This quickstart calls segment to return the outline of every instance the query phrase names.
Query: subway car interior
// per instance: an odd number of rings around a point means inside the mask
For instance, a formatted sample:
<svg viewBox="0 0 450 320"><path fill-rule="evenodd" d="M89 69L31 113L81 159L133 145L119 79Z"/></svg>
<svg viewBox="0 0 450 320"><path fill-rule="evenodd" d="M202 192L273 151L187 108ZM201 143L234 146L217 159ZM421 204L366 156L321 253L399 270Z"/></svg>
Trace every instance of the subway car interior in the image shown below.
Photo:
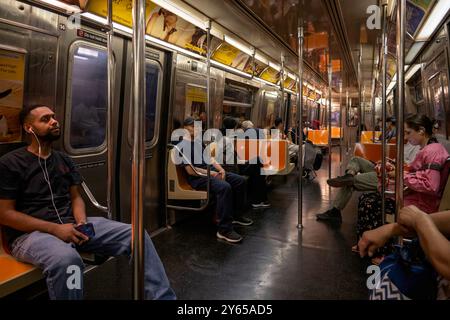
<svg viewBox="0 0 450 320"><path fill-rule="evenodd" d="M86 299L275 300L363 300L450 299L450 82L450 0L71 0L0 0L0 277L0 299L8 300Z"/></svg>

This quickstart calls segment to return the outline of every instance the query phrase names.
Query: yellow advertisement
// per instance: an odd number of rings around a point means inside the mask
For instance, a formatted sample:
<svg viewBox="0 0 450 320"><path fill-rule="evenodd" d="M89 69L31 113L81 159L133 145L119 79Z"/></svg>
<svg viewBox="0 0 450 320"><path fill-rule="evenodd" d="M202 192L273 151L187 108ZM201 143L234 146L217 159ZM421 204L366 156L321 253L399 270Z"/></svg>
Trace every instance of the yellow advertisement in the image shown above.
<svg viewBox="0 0 450 320"><path fill-rule="evenodd" d="M250 56L243 52L233 46L223 42L217 49L212 56L212 59L221 63L243 71L251 74L252 72L251 56Z"/></svg>
<svg viewBox="0 0 450 320"><path fill-rule="evenodd" d="M132 0L113 0L113 21L128 27L132 28ZM89 0L86 7L86 11L103 17L107 16L107 0ZM146 0L146 17L149 17L149 12L153 10L157 5L149 0Z"/></svg>
<svg viewBox="0 0 450 320"><path fill-rule="evenodd" d="M21 142L21 129L19 119L19 114L23 106L24 84L25 53L23 53L0 49L0 143Z"/></svg>
<svg viewBox="0 0 450 320"><path fill-rule="evenodd" d="M182 19L173 13L165 9L155 5L153 5L149 15L147 18L146 29L146 33L154 37L178 46L184 48L194 51L202 55L206 55L207 47L207 35L206 31Z"/></svg>
<svg viewBox="0 0 450 320"><path fill-rule="evenodd" d="M0 143L4 143L17 142L21 141L22 131L20 127L19 116L20 110L22 110L23 102L23 93L25 62L25 54L23 53L0 49Z"/></svg>
<svg viewBox="0 0 450 320"><path fill-rule="evenodd" d="M236 58L240 52L239 49L236 48L226 43L222 43L214 53L212 57L212 59L217 61L223 64L230 66L232 63Z"/></svg>
<svg viewBox="0 0 450 320"><path fill-rule="evenodd" d="M270 67L266 69L260 76L261 79L274 83L277 83L280 77L280 73L276 70Z"/></svg>
<svg viewBox="0 0 450 320"><path fill-rule="evenodd" d="M396 72L396 61L394 57L389 56L387 60L387 74L392 78Z"/></svg>
<svg viewBox="0 0 450 320"><path fill-rule="evenodd" d="M206 117L206 108L207 92L205 88L196 86L186 85L186 103L185 116L191 116L195 119L200 119L203 121Z"/></svg>
<svg viewBox="0 0 450 320"><path fill-rule="evenodd" d="M294 87L296 83L296 81L295 81L289 77L287 77L287 78L283 83L283 87L287 89L292 90Z"/></svg>

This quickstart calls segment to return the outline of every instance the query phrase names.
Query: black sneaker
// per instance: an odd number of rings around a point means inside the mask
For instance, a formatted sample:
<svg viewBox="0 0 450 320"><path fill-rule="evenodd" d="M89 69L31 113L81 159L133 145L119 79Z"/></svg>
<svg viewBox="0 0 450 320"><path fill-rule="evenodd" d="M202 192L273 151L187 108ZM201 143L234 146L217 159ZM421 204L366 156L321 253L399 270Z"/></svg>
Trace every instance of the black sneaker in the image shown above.
<svg viewBox="0 0 450 320"><path fill-rule="evenodd" d="M270 203L266 201L267 202L256 203L251 205L252 207L252 208L256 209L263 208L267 208L271 206L271 204Z"/></svg>
<svg viewBox="0 0 450 320"><path fill-rule="evenodd" d="M241 241L242 241L243 237L233 230L229 230L231 231L218 231L216 234L216 235L218 239L222 239L228 242L233 243L237 243Z"/></svg>
<svg viewBox="0 0 450 320"><path fill-rule="evenodd" d="M342 218L341 213L339 209L333 207L333 208L323 213L315 215L317 220L328 221L342 221Z"/></svg>
<svg viewBox="0 0 450 320"><path fill-rule="evenodd" d="M330 179L327 180L328 185L332 186L333 187L338 187L353 186L354 182L354 176L351 174L346 173L345 175Z"/></svg>
<svg viewBox="0 0 450 320"><path fill-rule="evenodd" d="M245 217L236 217L235 220L232 221L233 224L238 224L244 226L249 226L253 224L253 220L250 219Z"/></svg>

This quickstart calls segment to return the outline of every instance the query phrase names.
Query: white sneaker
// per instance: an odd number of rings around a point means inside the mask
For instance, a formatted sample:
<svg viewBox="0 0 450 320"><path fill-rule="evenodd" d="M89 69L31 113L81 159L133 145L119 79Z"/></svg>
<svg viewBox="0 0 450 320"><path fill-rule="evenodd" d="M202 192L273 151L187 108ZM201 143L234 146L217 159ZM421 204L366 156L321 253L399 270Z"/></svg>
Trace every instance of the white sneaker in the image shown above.
<svg viewBox="0 0 450 320"><path fill-rule="evenodd" d="M267 208L271 206L271 204L267 202L260 202L262 203L252 204L252 207L256 209L259 208Z"/></svg>

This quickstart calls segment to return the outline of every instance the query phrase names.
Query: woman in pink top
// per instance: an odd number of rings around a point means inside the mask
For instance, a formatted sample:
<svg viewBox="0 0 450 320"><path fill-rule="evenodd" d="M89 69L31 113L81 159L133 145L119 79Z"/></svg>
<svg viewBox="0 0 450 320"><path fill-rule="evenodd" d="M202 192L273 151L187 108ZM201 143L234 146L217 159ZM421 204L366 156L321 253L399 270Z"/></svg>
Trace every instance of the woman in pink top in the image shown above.
<svg viewBox="0 0 450 320"><path fill-rule="evenodd" d="M405 138L413 145L419 145L420 149L413 162L409 164L408 170L404 175L404 184L407 188L404 195L404 206L415 205L421 210L428 213L432 213L437 211L439 206L442 191L445 181L440 181L448 177L443 177L444 173L442 170L449 155L445 148L433 137L432 129L433 123L426 115L415 114L406 118L404 128ZM368 195L363 195L360 201L358 211L357 234L359 239L365 231L376 228L382 225L381 212L381 199L380 195L373 195L377 197L375 198ZM392 213L395 209L395 204L393 199L386 199L386 213ZM391 178L395 177L395 170L388 173Z"/></svg>

